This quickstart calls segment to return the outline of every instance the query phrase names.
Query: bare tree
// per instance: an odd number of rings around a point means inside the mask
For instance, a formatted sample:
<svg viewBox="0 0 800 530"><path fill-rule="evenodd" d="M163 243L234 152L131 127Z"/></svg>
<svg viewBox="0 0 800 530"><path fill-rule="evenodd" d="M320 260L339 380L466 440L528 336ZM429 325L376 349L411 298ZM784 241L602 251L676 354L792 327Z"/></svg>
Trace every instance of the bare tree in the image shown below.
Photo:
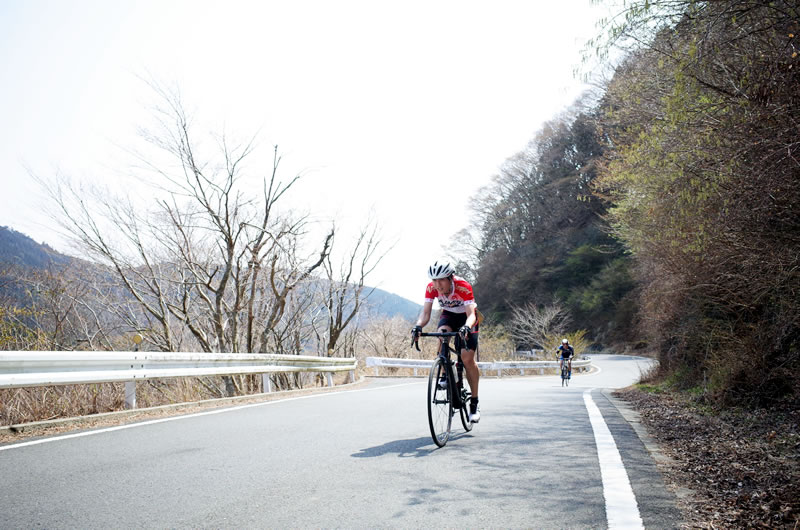
<svg viewBox="0 0 800 530"><path fill-rule="evenodd" d="M98 296L95 287L96 277L86 263L78 260L61 260L48 263L42 267L14 266L7 265L0 267L0 291L4 296L0 302L9 332L16 330L13 334L37 339L31 342L18 344L16 349L39 350L112 349L111 340L114 326L106 311L107 307Z"/></svg>
<svg viewBox="0 0 800 530"><path fill-rule="evenodd" d="M106 305L98 298L94 283L98 279L79 260L60 265L50 264L46 269L29 271L20 280L27 288L30 298L29 306L32 310L35 326L47 339L46 349L52 350L99 349L113 349L111 336L114 332L114 324L107 317L104 311Z"/></svg>
<svg viewBox="0 0 800 530"><path fill-rule="evenodd" d="M24 291L24 286L20 280L23 269L16 265L5 263L0 263L0 350L33 350L44 349L46 339L43 333L35 327L35 312L19 303L19 293Z"/></svg>
<svg viewBox="0 0 800 530"><path fill-rule="evenodd" d="M56 220L72 235L83 252L111 268L129 300L116 310L135 330L141 332L152 347L168 352L184 348L209 352L298 351L282 342L298 339L286 330L304 320L293 294L327 261L334 235L332 228L308 256L299 249L307 247L307 218L278 213L276 205L297 180L297 175L284 183L278 177L280 157L275 146L272 167L261 180L260 196L251 194L252 182L244 172L245 162L254 153L254 141L232 146L225 137L219 139L216 159L202 160L188 118L178 94L156 88L165 106L156 112L161 128L144 134L146 140L158 149L156 154L137 154L143 166L158 177L159 198L152 209L142 209L128 197L115 197L106 192L79 187L62 178L46 185L56 207ZM158 154L167 154L170 162L156 161Z"/></svg>
<svg viewBox="0 0 800 530"><path fill-rule="evenodd" d="M537 345L546 350L553 350L558 345L560 338L566 331L570 323L569 314L558 303L540 308L533 301L521 306L511 305L511 317L508 325L512 335L518 343L533 346Z"/></svg>
<svg viewBox="0 0 800 530"><path fill-rule="evenodd" d="M411 348L409 331L412 323L398 315L390 319L385 317L370 319L369 324L359 333L359 351L363 357L370 355L381 357L407 358L416 351Z"/></svg>
<svg viewBox="0 0 800 530"><path fill-rule="evenodd" d="M374 221L368 221L360 231L355 242L338 268L334 267L330 253L323 263L327 279L322 288L322 295L325 312L325 329L318 331L318 340L325 343L325 351L329 357L342 347L341 341L345 338L344 355L354 356L356 331L345 337L345 330L351 325L361 309L363 303L375 289L370 287L365 293L365 282L367 277L377 266L386 254L381 249L378 226Z"/></svg>

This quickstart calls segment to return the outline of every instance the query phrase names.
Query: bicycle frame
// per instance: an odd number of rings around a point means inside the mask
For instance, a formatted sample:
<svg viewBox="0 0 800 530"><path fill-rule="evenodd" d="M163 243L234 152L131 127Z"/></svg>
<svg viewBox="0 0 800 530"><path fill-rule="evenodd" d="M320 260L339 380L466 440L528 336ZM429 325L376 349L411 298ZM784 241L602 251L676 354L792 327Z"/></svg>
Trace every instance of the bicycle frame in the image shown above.
<svg viewBox="0 0 800 530"><path fill-rule="evenodd" d="M460 393L463 386L463 374L464 366L461 357L461 352L463 348L462 342L462 338L458 332L438 332L424 333L419 334L420 337L437 337L443 339L437 356L443 359L448 369L448 373L455 377L454 378L458 392L454 393L454 408L458 409L462 406ZM457 358L455 363L451 360L450 355L451 350L449 340L451 337L455 337L454 345L452 350L455 354ZM418 352L421 351L417 342L415 340L414 344Z"/></svg>
<svg viewBox="0 0 800 530"><path fill-rule="evenodd" d="M571 358L559 358L561 365L560 374L562 382L562 386L568 386L568 381L571 370Z"/></svg>

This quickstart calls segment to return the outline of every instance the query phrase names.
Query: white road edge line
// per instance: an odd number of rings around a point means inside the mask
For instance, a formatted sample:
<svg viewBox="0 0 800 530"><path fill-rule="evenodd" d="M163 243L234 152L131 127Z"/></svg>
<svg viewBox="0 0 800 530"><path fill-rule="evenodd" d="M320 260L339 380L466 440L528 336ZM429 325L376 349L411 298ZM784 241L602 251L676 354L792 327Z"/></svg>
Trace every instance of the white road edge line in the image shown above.
<svg viewBox="0 0 800 530"><path fill-rule="evenodd" d="M608 529L643 529L644 525L639 512L638 505L616 444L605 422L599 409L591 397L591 389L586 389L583 394L585 405L587 409L594 434L600 467L605 501Z"/></svg>
<svg viewBox="0 0 800 530"><path fill-rule="evenodd" d="M335 392L328 392L321 394L315 394L236 406L228 408L223 408L202 412L153 420L82 432L34 440L10 445L0 446L1 451L52 442L128 429L172 421L176 421L191 418L235 411L250 408L297 400L308 399L341 394L381 390L416 384L419 382L415 382L364 389L358 389Z"/></svg>

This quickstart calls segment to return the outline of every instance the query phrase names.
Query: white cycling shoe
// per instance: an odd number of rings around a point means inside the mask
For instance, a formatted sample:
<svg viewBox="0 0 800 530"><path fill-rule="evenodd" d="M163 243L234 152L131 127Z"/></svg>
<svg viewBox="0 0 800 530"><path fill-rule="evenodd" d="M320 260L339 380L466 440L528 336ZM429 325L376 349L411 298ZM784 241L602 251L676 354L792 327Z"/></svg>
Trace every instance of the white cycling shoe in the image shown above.
<svg viewBox="0 0 800 530"><path fill-rule="evenodd" d="M470 404L469 421L472 423L478 423L480 420L480 412L478 408L476 406L474 412L472 411L472 407Z"/></svg>

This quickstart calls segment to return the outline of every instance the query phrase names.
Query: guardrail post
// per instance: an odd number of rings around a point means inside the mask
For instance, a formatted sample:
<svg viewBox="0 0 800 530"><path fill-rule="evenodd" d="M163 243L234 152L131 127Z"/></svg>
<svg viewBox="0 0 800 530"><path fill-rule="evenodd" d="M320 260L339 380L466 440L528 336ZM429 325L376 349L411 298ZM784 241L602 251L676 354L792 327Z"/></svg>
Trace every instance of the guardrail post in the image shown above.
<svg viewBox="0 0 800 530"><path fill-rule="evenodd" d="M125 409L136 409L136 381L125 381L125 394L124 403Z"/></svg>
<svg viewBox="0 0 800 530"><path fill-rule="evenodd" d="M352 370L348 372L348 377L347 382L350 383L355 383L355 370Z"/></svg>
<svg viewBox="0 0 800 530"><path fill-rule="evenodd" d="M330 387L334 386L333 381L333 373L331 372L326 372L326 377L327 385Z"/></svg>
<svg viewBox="0 0 800 530"><path fill-rule="evenodd" d="M270 377L271 376L267 373L263 373L261 374L262 382L262 392L265 393L271 393L272 391L272 385Z"/></svg>

